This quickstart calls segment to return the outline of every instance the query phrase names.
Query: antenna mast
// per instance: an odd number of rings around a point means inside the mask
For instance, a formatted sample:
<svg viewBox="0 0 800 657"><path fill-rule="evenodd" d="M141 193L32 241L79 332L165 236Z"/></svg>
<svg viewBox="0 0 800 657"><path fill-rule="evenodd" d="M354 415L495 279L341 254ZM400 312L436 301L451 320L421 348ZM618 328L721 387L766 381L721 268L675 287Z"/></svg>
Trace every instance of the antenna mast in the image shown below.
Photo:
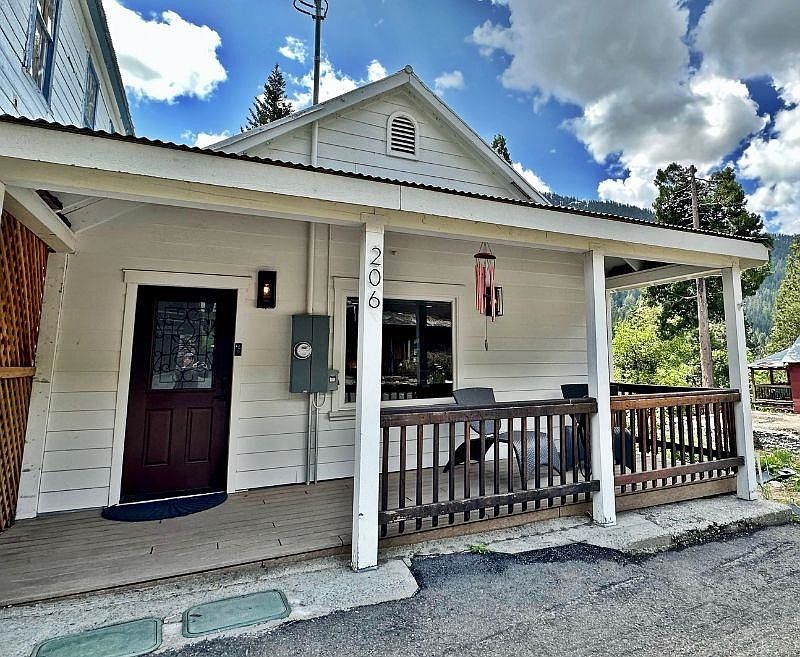
<svg viewBox="0 0 800 657"><path fill-rule="evenodd" d="M315 42L313 92L313 99L312 104L316 105L319 101L320 73L321 28L321 23L326 17L328 9L328 0L293 0L293 5L296 10L311 17L315 22Z"/></svg>

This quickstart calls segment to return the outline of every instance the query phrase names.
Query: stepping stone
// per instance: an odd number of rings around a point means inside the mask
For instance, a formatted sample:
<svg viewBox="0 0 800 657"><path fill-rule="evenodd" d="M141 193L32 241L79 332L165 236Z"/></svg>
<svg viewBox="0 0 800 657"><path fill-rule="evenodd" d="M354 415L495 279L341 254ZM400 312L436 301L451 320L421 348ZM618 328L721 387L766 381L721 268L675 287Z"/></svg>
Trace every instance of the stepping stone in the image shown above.
<svg viewBox="0 0 800 657"><path fill-rule="evenodd" d="M285 595L281 591L270 590L215 601L195 606L184 612L182 633L184 637L192 638L219 631L247 626L287 617L291 610Z"/></svg>
<svg viewBox="0 0 800 657"><path fill-rule="evenodd" d="M112 657L136 657L150 653L160 646L162 639L162 620L153 618L145 618L86 631L71 635L54 638L38 644L30 657Z"/></svg>

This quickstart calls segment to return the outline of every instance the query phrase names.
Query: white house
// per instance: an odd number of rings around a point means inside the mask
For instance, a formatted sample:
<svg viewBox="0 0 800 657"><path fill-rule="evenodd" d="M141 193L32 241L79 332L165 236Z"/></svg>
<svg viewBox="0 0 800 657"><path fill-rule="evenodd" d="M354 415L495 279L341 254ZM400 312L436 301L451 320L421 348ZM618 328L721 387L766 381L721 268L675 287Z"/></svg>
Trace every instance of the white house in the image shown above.
<svg viewBox="0 0 800 657"><path fill-rule="evenodd" d="M125 134L133 134L133 126L101 0L0 0L0 112L10 115L44 119L60 123Z"/></svg>
<svg viewBox="0 0 800 657"><path fill-rule="evenodd" d="M755 241L551 206L408 69L205 150L13 117L0 117L0 170L6 214L31 229L49 248L35 370L24 440L21 475L4 468L3 477L18 482L17 524L0 536L0 558L14 565L15 576L0 573L0 602L77 591L300 553L350 548L356 570L375 566L381 534L388 543L422 531L454 532L476 520L488 527L571 513L589 513L601 524L614 524L616 510L734 491L747 500L756 493L739 274L768 260L767 248ZM610 384L607 294L615 289L717 274L723 278L732 390L643 389ZM216 509L148 527L100 520L101 506L227 490L229 499ZM476 251L491 248L504 307L494 322L476 310ZM491 387L497 401L454 405L453 390ZM75 573L81 545L90 546L99 566L85 582ZM59 200L70 227L32 192L45 189ZM23 562L9 546L21 532L31 541ZM13 294L26 296L12 275L3 282ZM329 369L339 373L328 392ZM23 365L0 361L7 372Z"/></svg>

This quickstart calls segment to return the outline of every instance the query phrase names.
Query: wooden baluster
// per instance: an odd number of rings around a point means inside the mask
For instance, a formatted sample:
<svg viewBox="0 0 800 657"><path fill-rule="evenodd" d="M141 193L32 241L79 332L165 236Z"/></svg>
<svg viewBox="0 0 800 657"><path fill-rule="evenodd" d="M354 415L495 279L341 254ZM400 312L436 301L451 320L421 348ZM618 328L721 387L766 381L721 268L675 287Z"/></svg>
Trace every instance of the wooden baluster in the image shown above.
<svg viewBox="0 0 800 657"><path fill-rule="evenodd" d="M631 409L628 414L629 418L629 429L631 436L631 446L632 452L630 461L631 467L631 473L637 473L637 458L636 451L638 446L639 440L637 433L636 413L635 410ZM630 491L636 491L638 486L637 483L630 483Z"/></svg>
<svg viewBox="0 0 800 657"><path fill-rule="evenodd" d="M591 425L589 415L585 414L584 416L585 420L585 437L584 466L584 473L585 481L589 482L592 478L591 467L591 448L592 440ZM591 497L591 493L587 492L583 494L586 502L590 501Z"/></svg>
<svg viewBox="0 0 800 657"><path fill-rule="evenodd" d="M621 410L616 413L617 422L619 426L620 436L620 474L624 474L628 468L628 448L626 436L627 428L627 416L625 412ZM620 492L625 494L627 486L623 483L620 487Z"/></svg>
<svg viewBox="0 0 800 657"><path fill-rule="evenodd" d="M514 473L515 457L512 442L514 434L514 417L508 417L508 426L509 442L507 452L507 492L513 493L515 488L514 483ZM525 449L525 442L521 435L521 444L522 454L520 454L520 460L523 464L524 469L525 457L522 455L526 454ZM508 505L507 513L512 514L514 511L514 503Z"/></svg>
<svg viewBox="0 0 800 657"><path fill-rule="evenodd" d="M725 436L725 458L733 457L737 455L736 444L736 435L735 437L736 427L734 413L734 403L727 401L722 404L723 410L726 414L727 420L727 430ZM730 474L734 474L739 468L728 468L727 471Z"/></svg>
<svg viewBox="0 0 800 657"><path fill-rule="evenodd" d="M389 457L390 431L390 427L384 427L382 434L382 452L381 475L381 485L380 510L384 512L388 510L389 476ZM388 524L382 524L380 529L381 535L385 537L388 532Z"/></svg>
<svg viewBox="0 0 800 657"><path fill-rule="evenodd" d="M400 427L400 443L399 482L398 507L401 509L405 507L406 497L405 493L406 485L406 465L407 429L406 424ZM398 529L399 533L403 533L405 528L405 522L402 521L398 523Z"/></svg>
<svg viewBox="0 0 800 657"><path fill-rule="evenodd" d="M636 413L638 425L638 446L640 451L641 469L642 473L647 471L648 424L646 418L647 409L637 409ZM648 486L647 481L642 481L641 486L642 490L645 490Z"/></svg>
<svg viewBox="0 0 800 657"><path fill-rule="evenodd" d="M528 453L527 422L527 417L523 416L521 419L521 439L522 451L525 456L523 460L523 465L520 477L522 490L528 490L528 474L527 457ZM523 512L527 511L527 502L523 502L521 506ZM538 444L538 436L534 436L535 444Z"/></svg>
<svg viewBox="0 0 800 657"><path fill-rule="evenodd" d="M703 429L700 406L699 404L695 404L693 408L697 427L697 449L699 460L701 463L705 461L704 452ZM702 471L699 475L699 479L702 480L706 477Z"/></svg>
<svg viewBox="0 0 800 657"><path fill-rule="evenodd" d="M560 452L559 475L559 485L566 485L566 416L562 414L563 415L559 415L559 434ZM561 496L561 506L565 505L567 500L566 496Z"/></svg>
<svg viewBox="0 0 800 657"><path fill-rule="evenodd" d="M665 469L667 464L666 449L667 451L666 442L665 411L665 409L662 405L659 409L659 421L660 429L659 427L660 444L661 468ZM662 478L662 487L667 486L667 478Z"/></svg>
<svg viewBox="0 0 800 657"><path fill-rule="evenodd" d="M423 466L424 444L424 425L418 424L416 428L417 437L416 446L417 450L416 467L416 505L420 507L423 503ZM415 523L417 531L422 528L422 518L417 518Z"/></svg>
<svg viewBox="0 0 800 657"><path fill-rule="evenodd" d="M541 489L541 472L540 468L541 458L541 442L540 438L541 426L541 420L539 416L534 416L534 425L535 443L534 448L536 464L535 477L534 485L536 490ZM534 504L534 509L539 509L541 506L541 501L537 499ZM548 451L550 450L549 436L546 443L546 447Z"/></svg>
<svg viewBox="0 0 800 657"><path fill-rule="evenodd" d="M485 420L481 419L479 422L479 496L482 497L486 495L485 484L485 464L486 442L486 437ZM479 518L485 518L485 508L479 508Z"/></svg>
<svg viewBox="0 0 800 657"><path fill-rule="evenodd" d="M713 439L712 426L710 420L709 404L705 403L703 406L703 411L705 419L705 448L709 462L715 460L714 443ZM721 475L719 470L714 471L709 471L707 476L711 477Z"/></svg>
<svg viewBox="0 0 800 657"><path fill-rule="evenodd" d="M464 422L464 431L465 439L464 443L465 447L464 480L463 483L464 499L468 499L470 496L470 491L471 483L470 479L471 475L471 441L470 426L469 422ZM470 519L470 511L465 511L463 515L465 522Z"/></svg>
<svg viewBox="0 0 800 657"><path fill-rule="evenodd" d="M455 498L455 467L454 463L455 459L455 440L456 426L454 422L450 422L448 425L448 439L449 459L450 467L448 473L448 493L449 501L453 501ZM448 523L452 525L455 520L455 513L450 513L448 517Z"/></svg>
<svg viewBox="0 0 800 657"><path fill-rule="evenodd" d="M499 494L499 452L500 448L499 439L501 425L501 421L499 419L493 421L494 433L494 441L493 482L493 491L495 494ZM497 517L500 512L500 506L494 506L494 516ZM508 439L509 439L508 446L509 451L512 451L511 436L509 432Z"/></svg>
<svg viewBox="0 0 800 657"><path fill-rule="evenodd" d="M547 471L548 487L552 487L554 484L553 469L553 454L552 445L554 444L553 435L553 416L548 414L546 424L547 424L548 444L548 460ZM550 496L547 501L548 507L552 507L554 502Z"/></svg>
<svg viewBox="0 0 800 657"><path fill-rule="evenodd" d="M685 406L685 412L687 423L687 436L689 443L689 453L690 465L696 462L694 429L691 406ZM692 473L689 480L696 481L696 473Z"/></svg>
<svg viewBox="0 0 800 657"><path fill-rule="evenodd" d="M440 426L438 423L433 425L433 440L432 473L432 503L439 503L439 460L440 438ZM438 514L432 517L432 526L438 526Z"/></svg>
<svg viewBox="0 0 800 657"><path fill-rule="evenodd" d="M677 464L677 449L675 440L676 426L676 416L675 407L669 406L667 410L669 425L670 447L670 466L674 468ZM671 479L671 484L674 485L678 482L674 475Z"/></svg>
<svg viewBox="0 0 800 657"><path fill-rule="evenodd" d="M681 443L680 453L681 457L681 465L686 465L686 442L684 439L685 429L683 425L683 406L676 406L678 417L678 439ZM686 482L686 475L681 475L681 481Z"/></svg>
<svg viewBox="0 0 800 657"><path fill-rule="evenodd" d="M656 419L656 412L655 407L648 409L650 428L650 439L651 461L651 470L655 472L658 468L657 460L658 450L658 443ZM657 481L654 479L650 482L652 487L656 487Z"/></svg>
<svg viewBox="0 0 800 657"><path fill-rule="evenodd" d="M578 483L579 479L579 469L578 465L579 453L579 447L578 432L579 424L577 415L571 415L572 429L572 452L573 456L572 471L572 483ZM573 503L578 503L579 499L579 494L575 493L573 496Z"/></svg>

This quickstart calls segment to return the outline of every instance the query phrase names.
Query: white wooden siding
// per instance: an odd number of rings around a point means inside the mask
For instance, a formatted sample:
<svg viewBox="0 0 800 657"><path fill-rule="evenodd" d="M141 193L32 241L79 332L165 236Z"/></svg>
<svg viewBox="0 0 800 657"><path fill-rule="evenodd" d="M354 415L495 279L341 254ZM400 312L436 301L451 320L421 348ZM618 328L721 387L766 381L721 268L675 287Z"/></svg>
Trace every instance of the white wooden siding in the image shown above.
<svg viewBox="0 0 800 657"><path fill-rule="evenodd" d="M253 276L260 268L278 270L277 310L258 310L252 300L241 310L237 339L244 343L240 384L240 415L232 424L237 490L305 481L306 397L288 393L291 314L305 312L306 225L302 223L144 205L136 211L81 233L77 254L69 256L47 434L39 506L39 512L98 506L107 504L124 300L123 268ZM586 381L582 262L579 255L523 248L496 247L498 282L504 286L505 316L489 326L490 352L483 351L484 321L468 303L460 311L458 367L459 386L492 385L499 400L559 397L561 383ZM471 300L475 243L391 233L386 237L385 280L464 285L466 300ZM334 226L330 232L331 254L328 258L328 228L317 229L315 312L333 312L333 277L356 277L358 264L358 231ZM330 417L330 398L321 411L319 441L319 479L353 476L354 418ZM425 441L425 464L432 462L430 441ZM333 339L340 337L341 325L333 318Z"/></svg>
<svg viewBox="0 0 800 657"><path fill-rule="evenodd" d="M399 90L393 93L356 106L320 121L318 139L318 166L428 184L441 187L505 197L522 198L520 191L477 158L472 147L466 145L456 133L442 124L433 113L415 103L405 91ZM398 111L403 111L413 116L417 122L420 135L418 160L387 155L387 123L390 115ZM249 150L247 154L306 164L310 163L311 129L305 126L275 139L269 143Z"/></svg>
<svg viewBox="0 0 800 657"><path fill-rule="evenodd" d="M96 129L122 131L121 119L109 99L113 97L98 49L92 38L93 32L86 22L79 0L62 0L57 23L49 103L25 70L26 49L32 6L30 0L0 0L0 113L38 118L82 127L88 57L90 49L100 85L95 124Z"/></svg>

